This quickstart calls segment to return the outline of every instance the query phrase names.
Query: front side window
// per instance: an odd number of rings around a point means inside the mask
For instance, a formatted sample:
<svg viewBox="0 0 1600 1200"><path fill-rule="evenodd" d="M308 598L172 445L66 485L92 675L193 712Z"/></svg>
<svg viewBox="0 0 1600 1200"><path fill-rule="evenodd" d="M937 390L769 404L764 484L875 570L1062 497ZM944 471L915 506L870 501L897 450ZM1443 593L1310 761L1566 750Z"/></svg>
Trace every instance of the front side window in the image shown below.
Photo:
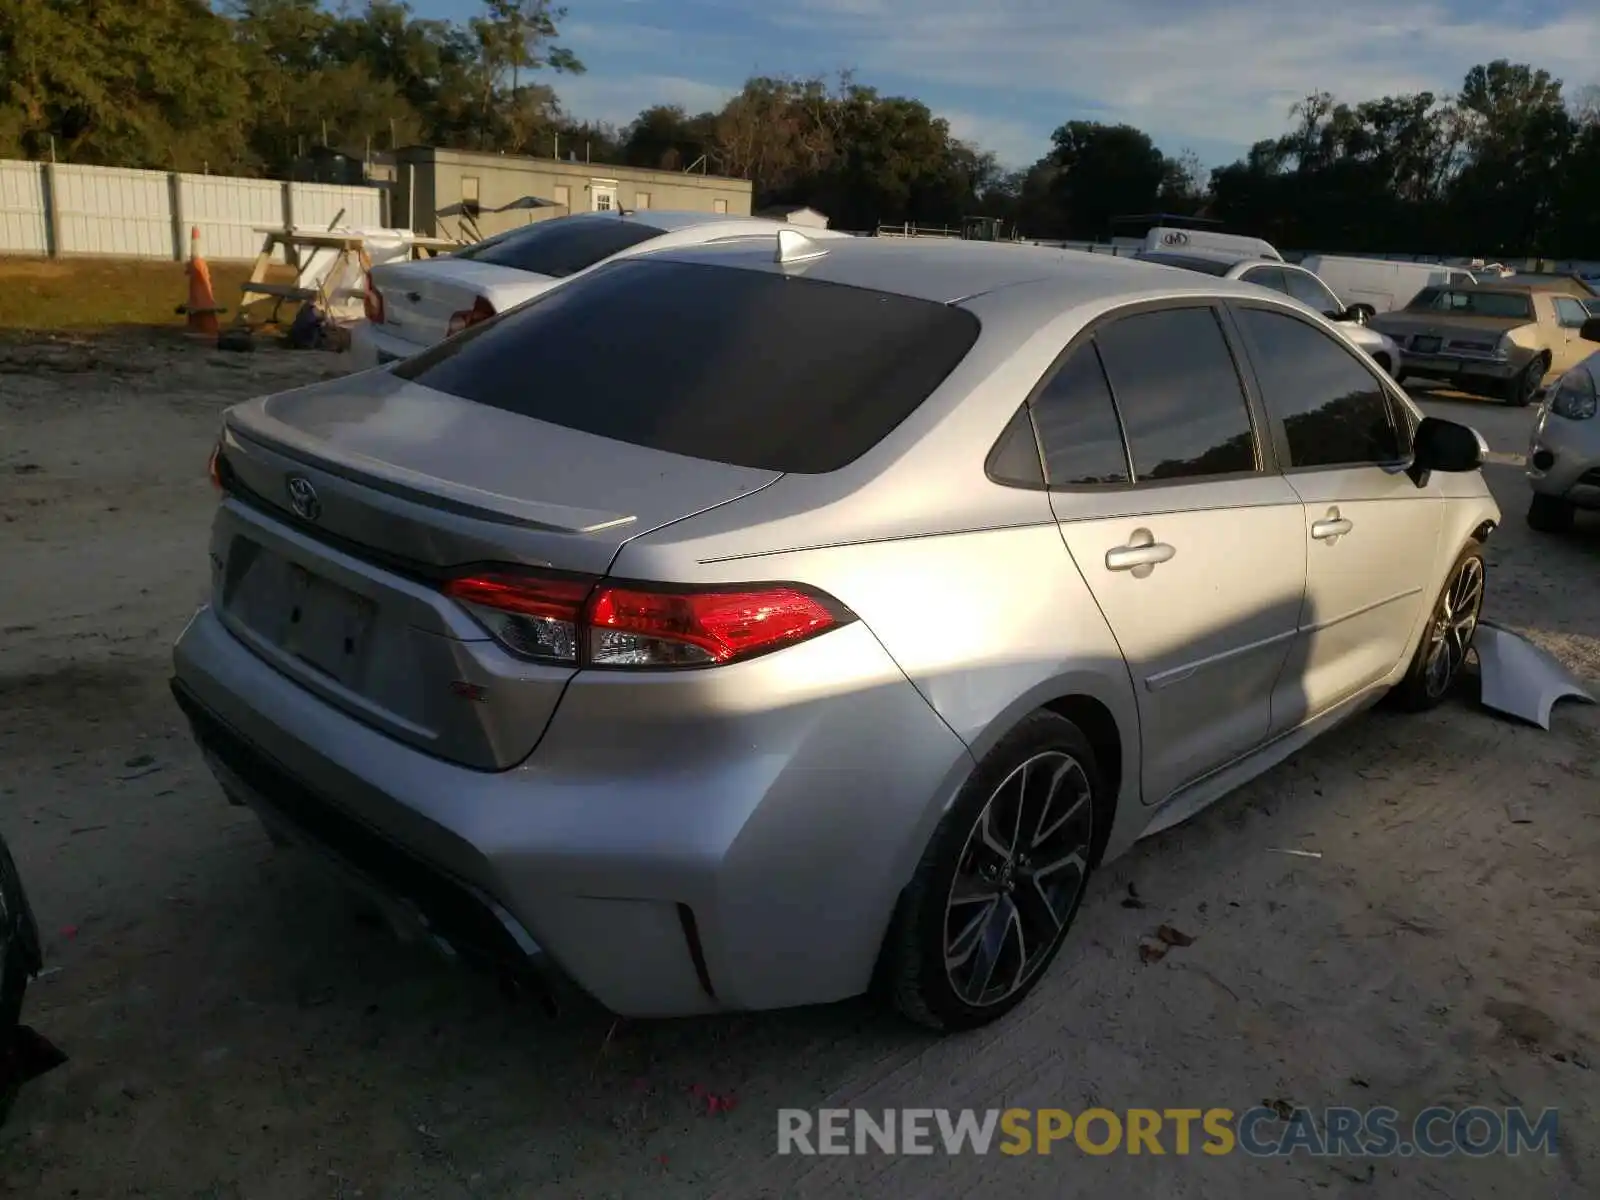
<svg viewBox="0 0 1600 1200"><path fill-rule="evenodd" d="M1315 275L1304 271L1288 270L1284 272L1287 279L1289 294L1298 301L1327 316L1336 316L1341 312L1342 306L1337 298Z"/></svg>
<svg viewBox="0 0 1600 1200"><path fill-rule="evenodd" d="M1246 272L1241 278L1245 282L1268 288L1283 294L1289 294L1289 286L1283 270L1273 267L1258 267Z"/></svg>
<svg viewBox="0 0 1600 1200"><path fill-rule="evenodd" d="M1140 313L1113 320L1095 333L1095 342L1125 431L1135 483L1256 472L1259 466L1248 406L1233 358L1216 316L1210 307L1189 307Z"/></svg>
<svg viewBox="0 0 1600 1200"><path fill-rule="evenodd" d="M1284 422L1292 468L1328 467L1395 463L1405 455L1387 394L1375 375L1339 342L1311 324L1284 313L1244 307L1238 316L1249 342L1267 409Z"/></svg>
<svg viewBox="0 0 1600 1200"><path fill-rule="evenodd" d="M1033 418L1044 457L1046 482L1053 487L1128 483L1130 479L1128 458L1113 399L1095 344L1091 342L1076 349L1031 402Z"/></svg>

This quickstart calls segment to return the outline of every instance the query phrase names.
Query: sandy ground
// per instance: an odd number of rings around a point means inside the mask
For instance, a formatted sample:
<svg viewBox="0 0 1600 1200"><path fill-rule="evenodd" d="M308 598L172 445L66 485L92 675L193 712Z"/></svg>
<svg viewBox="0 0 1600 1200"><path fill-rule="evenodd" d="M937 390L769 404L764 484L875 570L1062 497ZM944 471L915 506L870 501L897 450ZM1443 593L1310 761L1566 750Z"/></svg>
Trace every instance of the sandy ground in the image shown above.
<svg viewBox="0 0 1600 1200"><path fill-rule="evenodd" d="M211 499L203 464L225 404L340 369L330 356L270 351L236 357L177 342L0 345L0 827L20 863L46 936L49 971L29 992L26 1018L65 1048L72 1061L28 1088L0 1137L0 1190L31 1197L896 1196L1319 1196L1576 1197L1600 1194L1600 852L1600 710L1563 705L1551 733L1506 725L1461 700L1420 719L1376 713L1345 728L1185 826L1146 842L1097 877L1075 932L1038 994L1001 1027L944 1042L923 1037L864 1002L783 1014L634 1025L584 1010L554 1022L371 928L355 903L307 862L273 851L251 816L223 804L165 691L169 643L202 597ZM1411 1114L1432 1103L1561 1108L1558 1156L1346 1161L1134 1156L794 1158L775 1155L779 1106L1246 1107L1275 1100L1312 1106L1388 1104ZM1600 521L1558 540L1524 530L1525 485L1512 465L1487 468L1509 520L1492 545L1490 615L1532 634L1592 680L1600 680ZM1483 427L1507 458L1521 450L1528 414L1484 408ZM1138 941L1164 922L1197 939L1153 965L1140 962Z"/></svg>

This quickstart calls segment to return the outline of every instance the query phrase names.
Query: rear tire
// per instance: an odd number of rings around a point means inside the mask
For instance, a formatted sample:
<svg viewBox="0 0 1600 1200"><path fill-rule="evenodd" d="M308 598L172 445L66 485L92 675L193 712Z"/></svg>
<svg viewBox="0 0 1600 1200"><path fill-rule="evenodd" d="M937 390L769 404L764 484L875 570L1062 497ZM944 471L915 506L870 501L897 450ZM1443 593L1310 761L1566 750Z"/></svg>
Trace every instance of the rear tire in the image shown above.
<svg viewBox="0 0 1600 1200"><path fill-rule="evenodd" d="M1418 712L1434 708L1448 696L1461 675L1481 613L1487 574L1480 542L1472 541L1460 552L1429 615L1428 622L1406 674L1390 695L1395 706L1405 711Z"/></svg>
<svg viewBox="0 0 1600 1200"><path fill-rule="evenodd" d="M1508 405L1519 408L1528 406L1537 395L1547 370L1547 361L1542 356L1536 358L1504 386L1503 397Z"/></svg>
<svg viewBox="0 0 1600 1200"><path fill-rule="evenodd" d="M1531 498L1526 518L1527 524L1536 531L1548 533L1562 533L1570 529L1574 522L1575 506L1564 498L1536 493Z"/></svg>
<svg viewBox="0 0 1600 1200"><path fill-rule="evenodd" d="M1076 724L1050 711L1032 713L985 756L935 831L906 891L887 945L885 982L897 1008L916 1023L944 1032L973 1029L1001 1018L1033 990L1060 948L1081 903L1089 875L1096 824L1104 790L1092 745Z"/></svg>

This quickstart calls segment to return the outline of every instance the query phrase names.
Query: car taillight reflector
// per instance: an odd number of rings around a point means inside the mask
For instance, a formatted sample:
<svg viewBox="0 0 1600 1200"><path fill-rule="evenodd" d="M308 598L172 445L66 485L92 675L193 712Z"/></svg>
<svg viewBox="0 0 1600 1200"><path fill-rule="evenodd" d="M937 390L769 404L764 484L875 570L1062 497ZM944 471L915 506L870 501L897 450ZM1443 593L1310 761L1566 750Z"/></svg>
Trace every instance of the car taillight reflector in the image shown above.
<svg viewBox="0 0 1600 1200"><path fill-rule="evenodd" d="M382 324L385 319L385 306L381 292L375 287L369 274L367 278L364 299L364 312L368 321L375 324Z"/></svg>
<svg viewBox="0 0 1600 1200"><path fill-rule="evenodd" d="M793 583L701 588L657 588L647 584L611 584L590 579L529 573L489 572L452 579L444 592L463 604L505 648L523 657L578 666L647 669L712 666L741 661L791 645L855 620L854 614L825 594Z"/></svg>
<svg viewBox="0 0 1600 1200"><path fill-rule="evenodd" d="M496 316L496 310L484 297L478 297L470 310L460 311L451 316L448 326L448 335L452 336L469 327Z"/></svg>
<svg viewBox="0 0 1600 1200"><path fill-rule="evenodd" d="M452 579L445 584L444 593L459 601L504 647L523 657L577 665L579 658L579 621L584 603L594 587L593 579L516 573L483 573Z"/></svg>

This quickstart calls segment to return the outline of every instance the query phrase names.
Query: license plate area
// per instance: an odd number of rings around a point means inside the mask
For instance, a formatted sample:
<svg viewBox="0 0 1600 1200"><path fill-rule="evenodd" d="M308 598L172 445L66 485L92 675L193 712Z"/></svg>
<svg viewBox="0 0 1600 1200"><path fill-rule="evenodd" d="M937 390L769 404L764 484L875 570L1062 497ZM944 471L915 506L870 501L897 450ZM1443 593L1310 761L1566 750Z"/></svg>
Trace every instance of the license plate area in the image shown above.
<svg viewBox="0 0 1600 1200"><path fill-rule="evenodd" d="M312 573L294 563L285 564L285 591L279 644L284 652L346 686L356 679L364 659L367 637L375 615L375 605L369 600Z"/></svg>
<svg viewBox="0 0 1600 1200"><path fill-rule="evenodd" d="M1414 339L1411 347L1415 352L1427 354L1437 353L1441 347L1441 339L1437 337L1427 337L1419 336Z"/></svg>

